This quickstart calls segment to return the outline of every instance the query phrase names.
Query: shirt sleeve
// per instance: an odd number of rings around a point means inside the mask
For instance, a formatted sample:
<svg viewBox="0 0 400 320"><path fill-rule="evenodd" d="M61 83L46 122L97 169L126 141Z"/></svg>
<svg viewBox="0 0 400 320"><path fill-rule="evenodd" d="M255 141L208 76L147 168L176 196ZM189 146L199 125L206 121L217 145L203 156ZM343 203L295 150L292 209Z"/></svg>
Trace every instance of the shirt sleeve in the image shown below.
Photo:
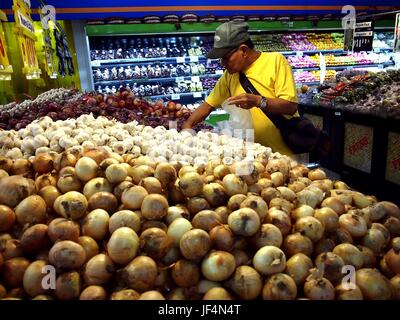
<svg viewBox="0 0 400 320"><path fill-rule="evenodd" d="M205 102L215 108L221 106L224 101L230 97L228 80L227 77L228 75L226 71L225 71L223 75L217 82L215 86L209 95L205 100Z"/></svg>
<svg viewBox="0 0 400 320"><path fill-rule="evenodd" d="M294 80L292 70L290 65L286 59L282 54L278 54L278 60L276 73L275 84L275 88L276 97L278 98L297 103L298 101L296 89Z"/></svg>

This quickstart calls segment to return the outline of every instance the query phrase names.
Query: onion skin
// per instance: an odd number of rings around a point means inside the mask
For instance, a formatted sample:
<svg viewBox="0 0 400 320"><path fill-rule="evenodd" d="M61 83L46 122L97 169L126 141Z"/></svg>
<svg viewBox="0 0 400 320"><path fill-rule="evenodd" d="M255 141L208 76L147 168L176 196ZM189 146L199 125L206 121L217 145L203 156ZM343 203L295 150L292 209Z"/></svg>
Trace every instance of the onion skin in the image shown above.
<svg viewBox="0 0 400 320"><path fill-rule="evenodd" d="M288 201L282 198L274 198L269 202L269 206L270 210L270 212L272 208L284 211L286 214L290 214L290 213L292 210L292 204Z"/></svg>
<svg viewBox="0 0 400 320"><path fill-rule="evenodd" d="M361 244L370 249L376 254L379 254L383 249L385 245L385 239L383 234L379 229L375 229L371 228L372 229L368 229L366 234L361 240Z"/></svg>
<svg viewBox="0 0 400 320"><path fill-rule="evenodd" d="M88 209L91 211L97 209L102 209L110 213L114 213L118 206L118 201L117 199L112 193L108 192L98 192L96 193L88 199Z"/></svg>
<svg viewBox="0 0 400 320"><path fill-rule="evenodd" d="M4 258L4 260L7 260L13 258L19 257L23 257L23 251L22 246L20 240L12 239L6 241L3 249L2 254Z"/></svg>
<svg viewBox="0 0 400 320"><path fill-rule="evenodd" d="M141 206L141 210L143 217L149 220L156 220L164 218L167 215L168 211L168 203L167 199L163 196L158 194L151 194L149 195L148 195L144 198Z"/></svg>
<svg viewBox="0 0 400 320"><path fill-rule="evenodd" d="M147 291L141 294L139 300L165 300L164 296L159 292L155 290L150 290L152 291Z"/></svg>
<svg viewBox="0 0 400 320"><path fill-rule="evenodd" d="M251 260L245 251L239 249L235 249L230 253L232 253L235 259L236 265L236 267L247 265L249 265L251 261Z"/></svg>
<svg viewBox="0 0 400 320"><path fill-rule="evenodd" d="M318 269L324 271L323 276L327 279L332 283L336 283L338 281L343 278L342 269L345 264L341 257L331 252L323 253L319 254L315 260L315 264Z"/></svg>
<svg viewBox="0 0 400 320"><path fill-rule="evenodd" d="M316 242L322 238L324 231L324 227L321 223L320 221L313 217L305 217L301 218L296 222L295 227L296 231L300 232L305 235L309 238L314 242Z"/></svg>
<svg viewBox="0 0 400 320"><path fill-rule="evenodd" d="M116 264L125 265L137 256L138 251L139 247L139 238L136 233L132 229L125 227L121 227L114 232L111 236L107 244L107 251L109 256Z"/></svg>
<svg viewBox="0 0 400 320"><path fill-rule="evenodd" d="M268 213L266 217L265 222L272 224L279 228L279 229L283 236L285 236L289 234L291 230L292 224L291 226L291 221L289 215L284 211L278 209L272 208L271 208Z"/></svg>
<svg viewBox="0 0 400 320"><path fill-rule="evenodd" d="M283 272L286 266L286 258L284 252L278 248L271 246L266 246L259 249L256 253L253 258L253 264L255 269L263 275L269 275L281 272Z"/></svg>
<svg viewBox="0 0 400 320"><path fill-rule="evenodd" d="M336 245L344 243L348 243L352 244L353 242L353 240L351 234L346 230L342 228L339 228L329 235L329 236L335 243Z"/></svg>
<svg viewBox="0 0 400 320"><path fill-rule="evenodd" d="M35 183L36 190L40 190L45 187L48 186L56 186L57 182L57 179L53 176L49 174L45 174L36 178Z"/></svg>
<svg viewBox="0 0 400 320"><path fill-rule="evenodd" d="M109 228L109 218L108 212L102 209L96 209L87 214L87 215L82 222L82 235L92 237L94 240L99 241L103 239L107 233Z"/></svg>
<svg viewBox="0 0 400 320"><path fill-rule="evenodd" d="M293 220L297 220L303 217L310 216L314 216L314 212L315 212L314 208L311 207L307 205L302 205L291 211L291 217Z"/></svg>
<svg viewBox="0 0 400 320"><path fill-rule="evenodd" d="M225 176L224 177L222 181L222 182L228 196L232 196L236 194L246 194L248 189L247 185L244 180L240 177L239 177L234 174L229 174Z"/></svg>
<svg viewBox="0 0 400 320"><path fill-rule="evenodd" d="M82 285L80 276L78 272L71 271L73 272L69 272L62 274L57 277L56 283L55 294L58 299L63 300L70 300L78 298L80 295Z"/></svg>
<svg viewBox="0 0 400 320"><path fill-rule="evenodd" d="M176 262L172 268L171 272L172 278L176 285L183 288L187 288L195 285L199 282L200 276L200 271L198 265L193 262L185 259L181 259Z"/></svg>
<svg viewBox="0 0 400 320"><path fill-rule="evenodd" d="M318 255L322 253L329 252L330 252L334 249L335 245L334 241L332 239L328 238L323 238L317 242L314 247L314 255Z"/></svg>
<svg viewBox="0 0 400 320"><path fill-rule="evenodd" d="M139 300L140 296L140 294L136 291L132 289L125 289L111 293L110 300Z"/></svg>
<svg viewBox="0 0 400 320"><path fill-rule="evenodd" d="M396 274L400 274L400 248L396 247L389 250L386 254L384 258L386 263L388 267L392 272Z"/></svg>
<svg viewBox="0 0 400 320"><path fill-rule="evenodd" d="M268 205L267 204L261 197L257 196L249 196L248 198L241 203L240 208L250 208L256 211L260 217L260 221L263 221L267 214L268 209Z"/></svg>
<svg viewBox="0 0 400 320"><path fill-rule="evenodd" d="M204 277L209 280L214 281L222 281L227 279L231 276L234 271L236 267L235 259L233 255L225 251L213 251L207 256L203 260L201 266L201 270Z"/></svg>
<svg viewBox="0 0 400 320"><path fill-rule="evenodd" d="M400 300L400 275L398 274L390 279L390 281L392 288L392 299Z"/></svg>
<svg viewBox="0 0 400 320"><path fill-rule="evenodd" d="M56 187L52 186L47 186L43 188L38 192L38 195L42 197L46 203L48 211L52 211L56 198L60 196L61 194Z"/></svg>
<svg viewBox="0 0 400 320"><path fill-rule="evenodd" d="M33 169L38 173L41 174L47 173L52 171L54 167L54 163L53 158L51 155L44 153L45 154L40 154L34 157L32 164Z"/></svg>
<svg viewBox="0 0 400 320"><path fill-rule="evenodd" d="M86 198L88 199L94 194L97 192L102 192L100 191L108 192L112 192L112 187L110 183L109 183L107 179L100 177L96 178L94 178L88 181L85 185L83 189L83 193Z"/></svg>
<svg viewBox="0 0 400 320"><path fill-rule="evenodd" d="M140 236L140 249L144 252L149 256L154 259L161 259L169 250L173 243L172 239L170 238L164 230L157 228L149 228L142 232Z"/></svg>
<svg viewBox="0 0 400 320"><path fill-rule="evenodd" d="M49 223L48 230L48 234L50 239L54 244L58 240L70 240L76 242L78 241L80 233L79 225L75 222L64 218L56 218Z"/></svg>
<svg viewBox="0 0 400 320"><path fill-rule="evenodd" d="M3 264L1 272L3 283L10 288L15 288L23 286L23 277L26 270L29 267L30 263L28 259L20 257L17 257L6 260Z"/></svg>
<svg viewBox="0 0 400 320"><path fill-rule="evenodd" d="M375 266L377 261L375 253L369 248L364 246L358 245L357 246L358 250L359 249L363 256L363 267L366 268L371 268Z"/></svg>
<svg viewBox="0 0 400 320"><path fill-rule="evenodd" d="M228 225L219 225L221 226L216 226L209 231L210 238L212 242L213 248L223 251L228 251L228 252L232 250L234 241L233 235Z"/></svg>
<svg viewBox="0 0 400 320"><path fill-rule="evenodd" d="M220 217L220 219L221 223L226 224L227 224L227 220L229 215L231 212L232 211L225 206L220 206L222 207L219 207L214 210Z"/></svg>
<svg viewBox="0 0 400 320"><path fill-rule="evenodd" d="M385 277L376 269L365 268L356 271L356 281L357 285L361 290L364 298L368 300L386 300L391 299L392 292L389 280Z"/></svg>
<svg viewBox="0 0 400 320"><path fill-rule="evenodd" d="M130 209L135 210L140 208L142 204L144 199L148 194L147 190L144 188L140 186L134 186L128 189L125 189L121 196L121 201L126 209Z"/></svg>
<svg viewBox="0 0 400 320"><path fill-rule="evenodd" d="M304 285L304 292L306 297L312 300L333 300L335 296L335 293L334 288L330 281L325 278L309 278Z"/></svg>
<svg viewBox="0 0 400 320"><path fill-rule="evenodd" d="M122 277L124 281L125 281L129 288L133 289L139 292L143 292L152 289L156 280L157 276L157 266L153 259L145 256L138 256L129 263L122 271Z"/></svg>
<svg viewBox="0 0 400 320"><path fill-rule="evenodd" d="M363 218L359 216L354 214L350 214L346 213L347 214L344 214L339 217L339 221L340 227L347 230L351 235L353 237L362 237L367 234L367 230L368 230L366 222Z"/></svg>
<svg viewBox="0 0 400 320"><path fill-rule="evenodd" d="M128 181L125 180L114 187L113 192L114 196L119 200L117 201L121 201L121 199L122 195L125 190L130 188L134 186L134 185L132 182ZM141 185L139 185L143 187L145 186Z"/></svg>
<svg viewBox="0 0 400 320"><path fill-rule="evenodd" d="M241 203L245 201L247 198L247 196L243 194L237 194L230 197L227 204L227 208L232 211L235 211L239 209L241 205Z"/></svg>
<svg viewBox="0 0 400 320"><path fill-rule="evenodd" d="M283 244L283 249L285 253L289 256L292 256L296 254L301 253L305 254L307 256L311 256L312 253L314 249L313 243L308 237L304 236L300 233L296 232L298 233L291 234L286 237L285 238Z"/></svg>
<svg viewBox="0 0 400 320"><path fill-rule="evenodd" d="M263 286L262 282L262 278L258 272L253 268L249 266L240 266L236 268L236 269L231 278L226 282L226 286L234 292L240 299L245 300L252 300L257 298L260 294Z"/></svg>
<svg viewBox="0 0 400 320"><path fill-rule="evenodd" d="M216 207L224 205L226 202L227 195L225 190L224 187L217 183L211 183L204 185L202 192L202 193L205 198L210 204L212 207Z"/></svg>
<svg viewBox="0 0 400 320"><path fill-rule="evenodd" d="M341 284L339 284L339 285L335 287L335 295L337 300L363 300L363 296L361 291L359 287L357 286L353 289L347 289Z"/></svg>
<svg viewBox="0 0 400 320"><path fill-rule="evenodd" d="M257 232L260 227L260 220L259 216L256 211L249 208L243 208L238 210L231 213L228 218L228 223L230 227L234 234L238 235L247 236L252 236Z"/></svg>
<svg viewBox="0 0 400 320"><path fill-rule="evenodd" d="M297 287L295 281L288 275L283 273L279 273L273 275L268 278L264 286L262 294L264 300L294 300L297 295Z"/></svg>
<svg viewBox="0 0 400 320"><path fill-rule="evenodd" d="M168 212L166 217L166 221L169 226L175 219L180 218L184 218L188 220L190 219L190 214L188 210L184 207L180 206L173 206L168 208Z"/></svg>
<svg viewBox="0 0 400 320"><path fill-rule="evenodd" d="M107 283L112 277L115 271L114 265L111 259L106 255L101 253L93 257L89 260L85 266L83 276L86 285L103 285Z"/></svg>
<svg viewBox="0 0 400 320"><path fill-rule="evenodd" d="M388 217L384 223L384 226L388 229L391 234L392 237L395 237L400 235L400 219L393 217Z"/></svg>
<svg viewBox="0 0 400 320"><path fill-rule="evenodd" d="M141 226L141 222L140 218L136 212L129 210L121 210L116 212L110 217L109 222L109 233L111 234L117 229L121 227L128 227L135 231L137 234L140 230Z"/></svg>
<svg viewBox="0 0 400 320"><path fill-rule="evenodd" d="M196 172L189 172L184 175L179 181L179 185L180 189L184 195L184 196L189 197L193 197L201 195L203 192L204 182L201 176Z"/></svg>
<svg viewBox="0 0 400 320"><path fill-rule="evenodd" d="M281 247L281 246L283 242L283 237L281 232L279 228L272 224L263 224L258 232L253 236L252 241L257 249L261 248L261 247L269 245L272 246Z"/></svg>
<svg viewBox="0 0 400 320"><path fill-rule="evenodd" d="M140 181L139 185L145 188L149 194L156 193L161 194L162 192L162 187L161 183L157 178L153 177L146 177Z"/></svg>
<svg viewBox="0 0 400 320"><path fill-rule="evenodd" d="M103 287L95 285L93 285L86 287L81 293L78 300L106 300L107 296L107 293Z"/></svg>
<svg viewBox="0 0 400 320"><path fill-rule="evenodd" d="M86 258L86 254L82 246L74 242L67 240L63 240L65 241L60 241L53 245L49 252L49 260L51 264L58 268L66 270L71 269L76 269L81 267L84 263Z"/></svg>
<svg viewBox="0 0 400 320"><path fill-rule="evenodd" d="M21 201L15 209L15 213L16 217L18 223L22 225L29 224L41 223L46 219L47 213L47 206L45 201L40 196L36 195L32 195Z"/></svg>
<svg viewBox="0 0 400 320"><path fill-rule="evenodd" d="M42 269L47 265L46 261L41 260L37 260L29 265L29 266L25 271L23 278L23 286L25 291L29 296L34 297L38 295L45 294L47 293L47 290L43 288L42 283L43 277L47 274L42 273Z"/></svg>
<svg viewBox="0 0 400 320"><path fill-rule="evenodd" d="M193 216L197 213L203 210L206 210L210 209L210 206L207 200L203 197L193 197L188 200L186 205L191 215Z"/></svg>
<svg viewBox="0 0 400 320"><path fill-rule="evenodd" d="M263 199L267 204L270 203L271 200L275 198L279 198L281 196L280 192L276 189L272 187L268 187L264 189L263 189L261 193L261 196Z"/></svg>
<svg viewBox="0 0 400 320"><path fill-rule="evenodd" d="M325 230L325 232L332 232L338 228L339 226L339 217L337 213L332 209L328 207L324 208L323 208L315 210L315 212L314 217L318 219L324 226Z"/></svg>
<svg viewBox="0 0 400 320"><path fill-rule="evenodd" d="M16 216L14 211L10 208L4 205L0 205L0 232L5 232L9 230L14 224L16 220Z"/></svg>
<svg viewBox="0 0 400 320"><path fill-rule="evenodd" d="M346 212L344 204L336 197L328 197L323 200L321 204L321 207L327 207L331 209L336 212L339 216Z"/></svg>
<svg viewBox="0 0 400 320"><path fill-rule="evenodd" d="M362 268L364 260L363 256L359 249L353 245L351 244L342 244L338 245L334 248L333 253L341 257L346 265L351 265L358 269Z"/></svg>
<svg viewBox="0 0 400 320"><path fill-rule="evenodd" d="M297 285L303 285L307 278L310 273L310 271L309 271L313 266L312 260L309 257L302 253L297 253L287 260L285 273L289 275L294 281Z"/></svg>
<svg viewBox="0 0 400 320"><path fill-rule="evenodd" d="M170 184L175 182L177 178L177 173L174 167L170 164L164 163L160 163L162 164L158 164L154 172L154 177L158 179L160 182L163 188L165 188Z"/></svg>
<svg viewBox="0 0 400 320"><path fill-rule="evenodd" d="M34 254L39 252L44 249L50 244L50 240L48 236L48 226L44 224L37 224L25 230L21 238L21 246L24 251L29 254Z"/></svg>
<svg viewBox="0 0 400 320"><path fill-rule="evenodd" d="M84 182L88 181L96 177L98 172L99 168L96 162L92 159L88 157L82 157L76 162L75 166L76 174L79 179Z"/></svg>
<svg viewBox="0 0 400 320"><path fill-rule="evenodd" d="M180 241L179 245L181 254L188 260L193 260L197 261L203 258L211 248L211 240L207 232L203 230L199 229L193 229L184 233Z"/></svg>
<svg viewBox="0 0 400 320"><path fill-rule="evenodd" d="M232 300L232 298L228 291L225 289L220 287L216 287L208 290L205 294L203 298L203 300Z"/></svg>

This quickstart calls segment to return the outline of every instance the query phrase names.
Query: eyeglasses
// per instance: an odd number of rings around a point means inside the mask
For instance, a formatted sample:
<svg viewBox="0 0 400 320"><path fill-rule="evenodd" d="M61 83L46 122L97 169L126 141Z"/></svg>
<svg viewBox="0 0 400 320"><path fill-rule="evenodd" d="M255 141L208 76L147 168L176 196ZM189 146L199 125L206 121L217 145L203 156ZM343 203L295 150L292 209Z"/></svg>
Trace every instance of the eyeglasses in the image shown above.
<svg viewBox="0 0 400 320"><path fill-rule="evenodd" d="M240 47L238 47L234 49L224 56L225 57L220 58L220 62L225 62L229 61L229 60L232 56L239 48Z"/></svg>

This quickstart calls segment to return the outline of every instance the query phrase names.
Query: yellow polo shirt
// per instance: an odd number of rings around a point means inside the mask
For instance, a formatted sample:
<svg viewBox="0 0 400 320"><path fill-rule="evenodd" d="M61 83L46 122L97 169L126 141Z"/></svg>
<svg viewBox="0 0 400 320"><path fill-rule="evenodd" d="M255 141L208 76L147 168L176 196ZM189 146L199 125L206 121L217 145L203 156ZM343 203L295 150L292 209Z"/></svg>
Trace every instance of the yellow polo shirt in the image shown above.
<svg viewBox="0 0 400 320"><path fill-rule="evenodd" d="M280 98L292 102L298 103L295 85L292 72L291 67L283 55L279 53L261 53L260 57L244 72L249 80L250 80L259 93L267 98ZM265 146L271 147L273 151L288 155L293 155L292 151L288 148L281 136L280 131L259 108L254 107L250 109L253 121L255 141ZM229 74L226 70L210 94L205 101L210 105L214 107L219 107L229 97L236 96L245 92L240 83L238 73ZM293 116L299 116L298 112ZM289 119L291 116L284 115Z"/></svg>

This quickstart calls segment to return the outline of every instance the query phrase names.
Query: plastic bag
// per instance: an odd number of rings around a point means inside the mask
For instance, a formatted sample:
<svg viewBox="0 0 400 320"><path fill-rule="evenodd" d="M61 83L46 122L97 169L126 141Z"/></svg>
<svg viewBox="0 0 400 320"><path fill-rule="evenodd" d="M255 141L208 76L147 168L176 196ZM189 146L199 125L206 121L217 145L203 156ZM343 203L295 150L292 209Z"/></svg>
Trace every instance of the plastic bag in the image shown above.
<svg viewBox="0 0 400 320"><path fill-rule="evenodd" d="M222 109L227 112L230 116L229 120L220 125L225 129L229 129L231 130L240 129L244 130L249 129L254 129L253 122L250 110L245 109L237 107L236 105L231 105L229 104L225 101L222 105Z"/></svg>

